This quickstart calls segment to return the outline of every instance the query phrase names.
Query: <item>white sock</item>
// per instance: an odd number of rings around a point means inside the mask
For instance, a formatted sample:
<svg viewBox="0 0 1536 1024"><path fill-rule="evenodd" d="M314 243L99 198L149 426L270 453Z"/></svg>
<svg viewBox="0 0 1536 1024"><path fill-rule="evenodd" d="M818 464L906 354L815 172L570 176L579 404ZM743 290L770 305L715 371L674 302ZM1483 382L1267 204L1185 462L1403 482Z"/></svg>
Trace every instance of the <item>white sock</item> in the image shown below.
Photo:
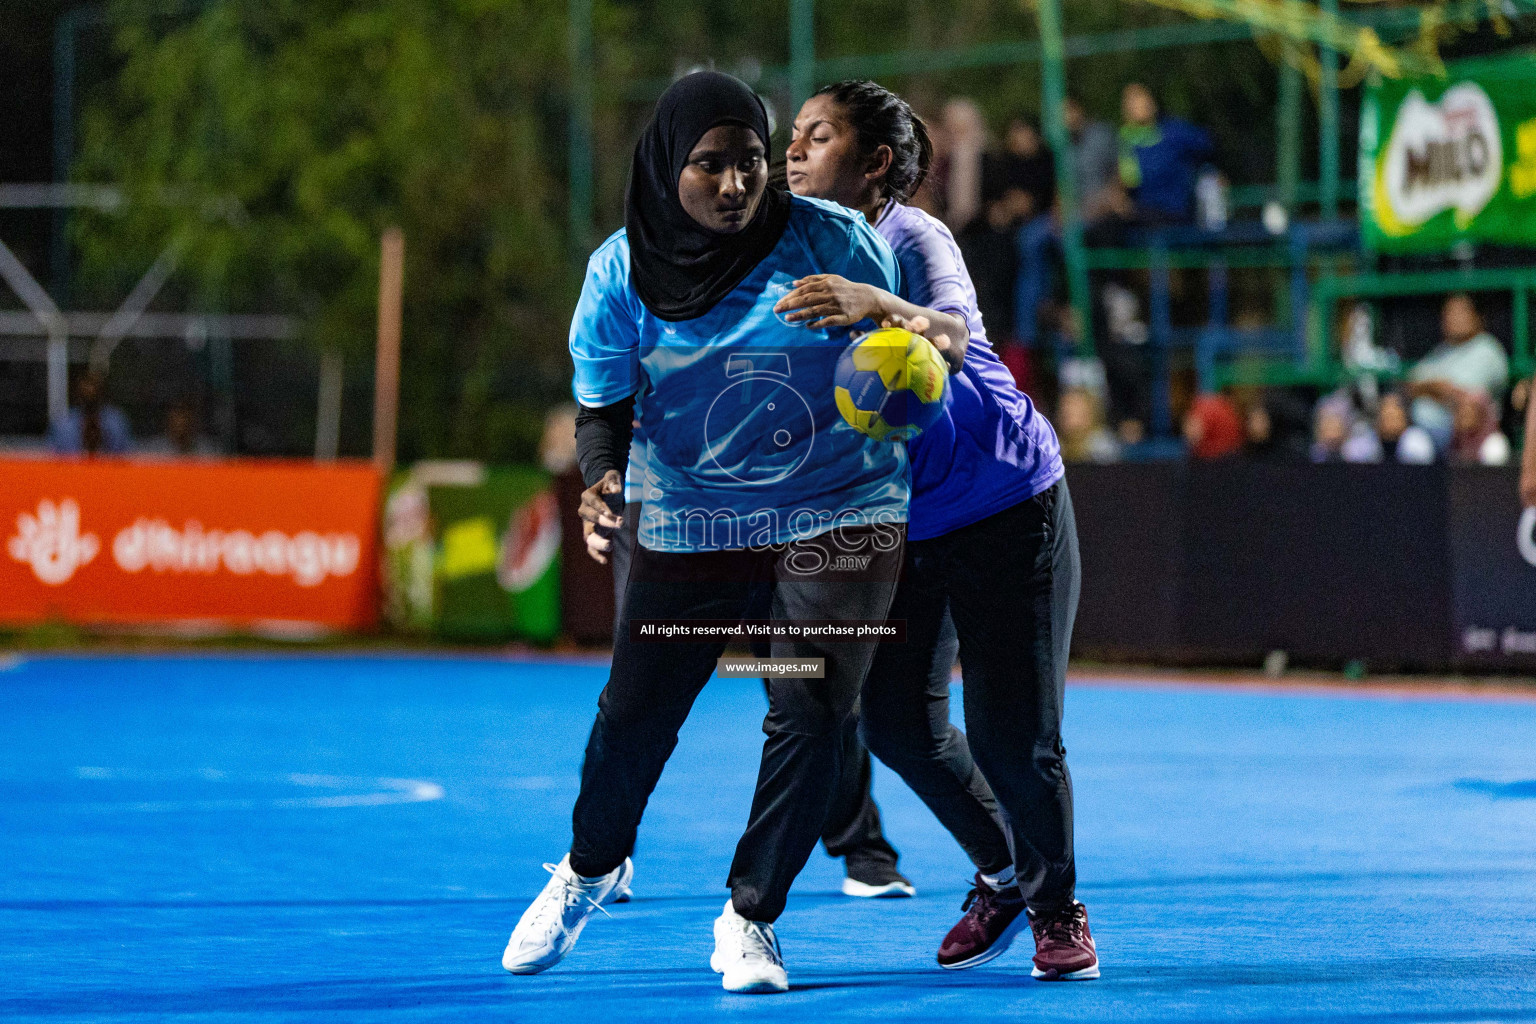
<svg viewBox="0 0 1536 1024"><path fill-rule="evenodd" d="M983 873L979 876L992 890L1000 890L1012 886L1015 881L1015 871L1013 866L1009 865L999 872L991 875Z"/></svg>

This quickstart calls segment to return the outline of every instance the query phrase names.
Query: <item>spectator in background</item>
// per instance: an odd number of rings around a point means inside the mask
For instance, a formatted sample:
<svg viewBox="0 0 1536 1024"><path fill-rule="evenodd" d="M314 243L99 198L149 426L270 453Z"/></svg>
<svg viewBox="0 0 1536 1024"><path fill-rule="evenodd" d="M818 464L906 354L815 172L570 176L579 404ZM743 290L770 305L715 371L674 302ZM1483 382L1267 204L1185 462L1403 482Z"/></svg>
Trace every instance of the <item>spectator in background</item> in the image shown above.
<svg viewBox="0 0 1536 1024"><path fill-rule="evenodd" d="M1087 232L1088 243L1097 246L1127 245L1127 230L1193 221L1196 179L1200 166L1210 158L1212 147L1208 133L1182 120L1159 115L1158 105L1146 86L1133 82L1122 91L1123 123L1119 134L1118 171L1123 194L1107 202L1101 217ZM1106 329L1101 354L1110 375L1114 414L1122 441L1144 434L1148 422L1151 366L1146 347L1149 329L1141 313L1141 302L1124 272L1112 271L1103 276L1108 279L1098 288Z"/></svg>
<svg viewBox="0 0 1536 1024"><path fill-rule="evenodd" d="M1242 419L1235 404L1224 395L1208 394L1196 398L1184 418L1182 426L1183 436L1193 457L1200 460L1221 459L1238 453L1243 448L1244 434Z"/></svg>
<svg viewBox="0 0 1536 1024"><path fill-rule="evenodd" d="M1339 391L1326 396L1319 401L1314 413L1314 428L1311 458L1314 463L1337 462L1365 463L1381 461L1381 445L1372 427L1360 418L1347 392Z"/></svg>
<svg viewBox="0 0 1536 1024"><path fill-rule="evenodd" d="M1184 120L1160 114L1156 99L1144 84L1134 82L1123 88L1119 156L1120 179L1134 208L1130 220L1144 226L1192 222L1195 210L1195 186L1199 170L1214 154L1209 133Z"/></svg>
<svg viewBox="0 0 1536 1024"><path fill-rule="evenodd" d="M974 102L964 98L955 98L944 106L941 125L946 147L944 157L936 169L937 177L944 184L941 217L957 236L978 217L982 209L982 184L984 155L989 142L984 118Z"/></svg>
<svg viewBox="0 0 1536 1024"><path fill-rule="evenodd" d="M1499 430L1497 413L1490 399L1485 395L1471 391L1463 391L1456 397L1450 458L1453 463L1472 465L1506 465L1511 454L1511 446L1506 436Z"/></svg>
<svg viewBox="0 0 1536 1024"><path fill-rule="evenodd" d="M1264 401L1258 400L1247 405L1243 412L1243 454L1251 460L1265 462L1284 461L1280 437L1277 431L1273 413Z"/></svg>
<svg viewBox="0 0 1536 1024"><path fill-rule="evenodd" d="M1109 216L1128 213L1131 208L1120 179L1118 146L1114 130L1106 123L1089 117L1086 110L1076 97L1067 96L1063 108L1063 115L1072 146L1072 168L1075 197L1083 224L1091 225Z"/></svg>
<svg viewBox="0 0 1536 1024"><path fill-rule="evenodd" d="M1382 457L1385 461L1406 464L1432 464L1436 456L1434 442L1426 430L1411 423L1406 399L1399 391L1390 391L1381 396L1376 415L1376 431Z"/></svg>
<svg viewBox="0 0 1536 1024"><path fill-rule="evenodd" d="M1309 408L1284 391L1258 393L1250 397L1242 406L1244 433L1243 453L1251 460L1266 462L1306 462L1310 441Z"/></svg>
<svg viewBox="0 0 1536 1024"><path fill-rule="evenodd" d="M1483 329L1482 320L1470 295L1457 292L1447 298L1442 308L1442 342L1412 368L1408 375L1407 393L1412 398L1411 417L1413 422L1428 431L1442 452L1451 444L1457 405L1463 395L1479 396L1496 409L1508 384L1509 360L1501 344Z"/></svg>
<svg viewBox="0 0 1536 1024"><path fill-rule="evenodd" d="M1072 177L1079 219L1088 226L1110 215L1130 210L1118 179L1118 157L1113 129L1102 122L1090 119L1078 99L1068 96L1063 106L1063 116L1072 145ZM1024 222L1017 234L1019 268L1014 295L1016 336L1027 347L1033 347L1038 338L1042 308L1050 302L1054 291L1054 268L1060 245L1061 225L1059 211Z"/></svg>
<svg viewBox="0 0 1536 1024"><path fill-rule="evenodd" d="M203 458L216 456L218 452L210 442L200 434L195 402L191 398L183 397L173 402L167 411L164 434L148 442L138 450L139 454L157 457L182 458Z"/></svg>
<svg viewBox="0 0 1536 1024"><path fill-rule="evenodd" d="M50 446L55 454L70 455L126 455L133 445L127 418L120 409L106 402L106 378L99 371L91 370L76 384L76 405L63 418L54 420L49 426Z"/></svg>
<svg viewBox="0 0 1536 1024"><path fill-rule="evenodd" d="M1054 206L1056 193L1054 157L1047 147L1036 124L1025 117L1014 117L1007 127L1002 151L990 158L984 166L983 193L989 219L995 226L1010 229L1050 213Z"/></svg>
<svg viewBox="0 0 1536 1024"><path fill-rule="evenodd" d="M1082 462L1105 463L1116 461L1120 456L1119 445L1106 426L1102 402L1093 390L1081 385L1065 388L1060 398L1054 423L1060 439L1062 458L1068 462Z"/></svg>
<svg viewBox="0 0 1536 1024"><path fill-rule="evenodd" d="M984 207L984 227L975 223L960 247L972 274L983 318L1005 339L1017 339L1026 326L1016 321L1014 294L1017 265L1017 235L1021 227L1048 216L1055 202L1054 161L1034 123L1018 116L1009 122L1001 151L987 155L983 165L982 196Z"/></svg>

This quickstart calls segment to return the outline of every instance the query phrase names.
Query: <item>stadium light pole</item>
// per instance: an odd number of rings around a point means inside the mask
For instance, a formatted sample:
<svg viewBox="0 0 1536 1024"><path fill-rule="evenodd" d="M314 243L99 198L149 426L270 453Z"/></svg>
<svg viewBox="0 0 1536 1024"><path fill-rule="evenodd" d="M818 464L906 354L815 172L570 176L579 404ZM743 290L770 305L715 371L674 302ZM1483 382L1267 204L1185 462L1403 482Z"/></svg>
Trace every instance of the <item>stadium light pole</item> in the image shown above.
<svg viewBox="0 0 1536 1024"><path fill-rule="evenodd" d="M569 246L574 260L579 265L585 261L591 244L593 217L593 161L592 144L594 108L592 74L592 38L593 0L568 0L568 49L570 96L568 151L569 176L568 217Z"/></svg>
<svg viewBox="0 0 1536 1024"><path fill-rule="evenodd" d="M1054 155L1056 184L1070 297L1076 323L1079 346L1086 352L1093 352L1091 298L1083 239L1083 229L1077 205L1072 168L1072 147L1064 116L1066 92L1065 81L1065 42L1059 0L1039 0L1037 9L1041 45L1044 118L1048 141Z"/></svg>

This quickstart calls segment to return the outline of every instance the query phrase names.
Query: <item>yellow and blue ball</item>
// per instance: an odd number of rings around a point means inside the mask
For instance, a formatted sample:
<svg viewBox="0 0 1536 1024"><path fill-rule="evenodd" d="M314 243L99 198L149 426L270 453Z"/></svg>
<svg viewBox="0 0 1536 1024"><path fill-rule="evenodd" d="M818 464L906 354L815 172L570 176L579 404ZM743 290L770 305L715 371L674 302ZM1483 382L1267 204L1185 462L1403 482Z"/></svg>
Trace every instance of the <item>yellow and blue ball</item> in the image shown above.
<svg viewBox="0 0 1536 1024"><path fill-rule="evenodd" d="M854 428L876 440L911 441L939 420L949 400L948 370L939 351L926 339L901 328L884 328L865 335L845 349L835 370L835 400L842 417Z"/></svg>

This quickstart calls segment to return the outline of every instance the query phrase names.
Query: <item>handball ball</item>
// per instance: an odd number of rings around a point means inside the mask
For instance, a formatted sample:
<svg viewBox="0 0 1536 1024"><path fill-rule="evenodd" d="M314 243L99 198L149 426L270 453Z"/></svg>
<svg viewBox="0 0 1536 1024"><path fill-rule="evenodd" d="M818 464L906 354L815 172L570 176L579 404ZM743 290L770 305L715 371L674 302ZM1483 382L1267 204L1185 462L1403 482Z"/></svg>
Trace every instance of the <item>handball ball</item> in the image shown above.
<svg viewBox="0 0 1536 1024"><path fill-rule="evenodd" d="M835 401L842 416L852 427L878 441L910 441L939 420L949 399L948 371L940 352L926 339L903 329L887 328L870 332L849 346L840 357L835 374Z"/></svg>

